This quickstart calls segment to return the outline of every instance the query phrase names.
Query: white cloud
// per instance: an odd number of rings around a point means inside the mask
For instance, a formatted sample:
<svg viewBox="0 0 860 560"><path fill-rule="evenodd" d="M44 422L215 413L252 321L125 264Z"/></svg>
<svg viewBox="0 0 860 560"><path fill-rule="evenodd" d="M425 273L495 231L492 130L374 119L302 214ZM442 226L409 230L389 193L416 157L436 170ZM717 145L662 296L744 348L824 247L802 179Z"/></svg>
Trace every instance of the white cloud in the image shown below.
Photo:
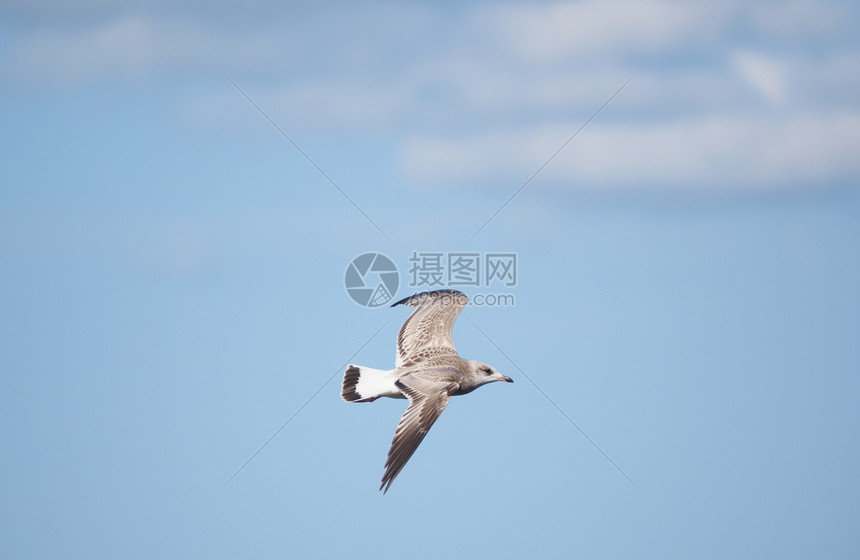
<svg viewBox="0 0 860 560"><path fill-rule="evenodd" d="M821 43L843 40L856 36L858 18L860 18L860 9L854 2L838 1L825 2L809 0L776 0L772 1L748 3L748 18L756 30L767 38L772 37L783 39L795 44L812 40Z"/></svg>
<svg viewBox="0 0 860 560"><path fill-rule="evenodd" d="M639 75L540 177L555 184L594 188L767 188L779 184L812 183L858 173L850 153L857 145L857 115L860 111L860 44L845 30L856 26L858 9L841 2L682 2L671 0L589 0L443 6L432 4L378 4L292 11L265 5L271 17L234 21L235 7L190 17L189 4L171 16L169 3L154 2L158 9L106 11L91 21L65 24L57 17L14 40L5 61L16 81L62 89L101 80L160 85L196 84L178 96L185 125L232 132L246 126L253 110L221 74L229 73L268 115L291 132L315 131L319 136L345 134L387 138L389 144L402 145L402 166L409 177L427 183L525 179L634 71ZM803 36L799 43L791 43L795 31Z"/></svg>
<svg viewBox="0 0 860 560"><path fill-rule="evenodd" d="M533 62L551 62L573 57L581 58L604 54L634 54L659 52L711 38L726 23L726 10L716 3L686 2L663 0L588 0L577 2L559 2L528 4L509 4L489 11L488 20L503 43L515 51L520 57Z"/></svg>
<svg viewBox="0 0 860 560"><path fill-rule="evenodd" d="M766 99L776 105L782 104L786 99L787 91L785 63L772 57L745 50L740 50L733 53L731 57L732 61L738 70L749 83L753 87Z"/></svg>
<svg viewBox="0 0 860 560"><path fill-rule="evenodd" d="M8 63L16 74L28 82L68 86L104 79L120 79L138 83L156 80L171 72L199 73L220 63L223 68L239 59L256 60L268 60L276 42L267 34L243 37L237 42L225 42L216 29L191 21L163 20L137 15L124 15L115 19L83 26L61 27L52 26L35 31L15 47Z"/></svg>
<svg viewBox="0 0 860 560"><path fill-rule="evenodd" d="M860 112L824 115L793 115L789 117L716 117L642 124L594 125L587 128L543 170L536 181L574 189L628 188L651 190L766 189L774 186L815 187L828 181L857 175L860 171L856 150L860 143ZM457 184L486 180L503 181L511 184L524 181L559 148L574 130L552 126L517 130L499 134L460 138L422 137L413 139L406 145L403 156L406 173L415 180L428 183Z"/></svg>

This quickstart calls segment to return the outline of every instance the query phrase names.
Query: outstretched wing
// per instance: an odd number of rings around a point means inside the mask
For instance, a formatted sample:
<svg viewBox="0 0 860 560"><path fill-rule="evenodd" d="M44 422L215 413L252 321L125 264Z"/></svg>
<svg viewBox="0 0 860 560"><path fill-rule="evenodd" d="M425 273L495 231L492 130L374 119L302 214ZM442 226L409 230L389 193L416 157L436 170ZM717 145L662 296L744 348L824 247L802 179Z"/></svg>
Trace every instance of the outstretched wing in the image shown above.
<svg viewBox="0 0 860 560"><path fill-rule="evenodd" d="M416 294L399 301L391 306L402 304L415 308L398 333L396 367L401 368L417 364L435 356L457 354L452 338L452 327L460 312L469 301L466 295L456 290L447 289Z"/></svg>
<svg viewBox="0 0 860 560"><path fill-rule="evenodd" d="M452 393L460 386L456 380L463 375L457 369L445 367L446 368L432 368L403 376L394 383L409 398L409 406L399 421L385 465L385 471L380 488L385 493L422 441L427 433L450 401Z"/></svg>

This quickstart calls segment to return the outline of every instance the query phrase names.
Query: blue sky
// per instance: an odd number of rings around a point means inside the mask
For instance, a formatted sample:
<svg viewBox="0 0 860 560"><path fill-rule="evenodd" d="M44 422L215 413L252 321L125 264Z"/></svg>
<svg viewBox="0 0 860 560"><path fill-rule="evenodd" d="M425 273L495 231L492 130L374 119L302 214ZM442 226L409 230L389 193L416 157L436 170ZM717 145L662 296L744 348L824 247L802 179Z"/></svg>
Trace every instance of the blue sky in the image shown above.
<svg viewBox="0 0 860 560"><path fill-rule="evenodd" d="M334 3L91 1L69 3L7 1L0 12L0 299L0 440L4 454L0 546L3 558L371 557L626 558L856 558L860 549L860 398L860 102L860 11L852 2L734 2ZM363 308L350 301L342 282L350 259L369 250L387 254L405 275L412 251L516 252L519 267L513 307L469 306L454 329L461 354L493 365L517 383L490 385L452 402L385 497L376 490L403 401L348 404L339 399L341 366L381 328L351 362L392 368L395 335L408 310ZM387 234L387 239L299 153L238 90L232 80ZM470 238L631 76L636 76L477 236ZM322 386L320 393L225 487L226 480ZM546 400L543 390L633 481L629 481Z"/></svg>

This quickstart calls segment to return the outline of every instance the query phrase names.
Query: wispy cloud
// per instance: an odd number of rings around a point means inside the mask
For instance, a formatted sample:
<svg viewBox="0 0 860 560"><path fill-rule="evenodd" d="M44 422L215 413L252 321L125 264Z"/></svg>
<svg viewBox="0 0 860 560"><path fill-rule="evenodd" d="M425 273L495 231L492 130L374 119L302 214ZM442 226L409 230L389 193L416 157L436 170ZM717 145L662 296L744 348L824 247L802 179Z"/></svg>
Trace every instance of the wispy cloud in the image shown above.
<svg viewBox="0 0 860 560"><path fill-rule="evenodd" d="M91 23L68 25L53 23L32 30L14 47L6 65L25 85L66 88L97 81L123 81L135 84L156 82L179 75L196 78L205 73L212 73L226 64L234 65L243 60L270 62L281 44L270 33L237 35L209 22L199 22L187 19L174 20L129 13Z"/></svg>
<svg viewBox="0 0 860 560"><path fill-rule="evenodd" d="M204 14L187 3L142 2L128 8L89 3L96 16L84 21L30 17L4 57L6 72L27 87L68 88L101 80L132 84L207 84L178 99L191 125L228 130L243 119L224 72L241 81L276 121L327 135L352 134L391 138L400 147L404 180L426 183L471 183L527 176L634 71L638 78L540 177L561 188L654 188L763 189L859 178L853 148L857 146L860 103L860 39L854 38L860 11L848 2L682 2L671 0L588 0L439 6L430 3L374 4L357 7L282 9L265 2L243 10L229 1Z"/></svg>
<svg viewBox="0 0 860 560"><path fill-rule="evenodd" d="M855 156L860 142L860 112L806 115L799 114L786 118L716 116L642 123L594 124L583 138L543 171L543 180L560 187L584 191L615 189L707 191L782 188L819 188L827 181L846 180L860 176L860 163ZM512 184L511 177L526 178L567 138L574 123L566 127L554 125L541 128L527 127L502 133L455 138L426 136L410 139L404 151L405 173L421 182L447 185L492 180Z"/></svg>
<svg viewBox="0 0 860 560"><path fill-rule="evenodd" d="M619 56L639 58L712 42L728 24L732 11L730 4L652 0L587 0L576 2L559 1L546 3L508 4L489 10L487 21L502 45L509 47L518 57L533 63L547 64L573 59L592 59L596 56Z"/></svg>

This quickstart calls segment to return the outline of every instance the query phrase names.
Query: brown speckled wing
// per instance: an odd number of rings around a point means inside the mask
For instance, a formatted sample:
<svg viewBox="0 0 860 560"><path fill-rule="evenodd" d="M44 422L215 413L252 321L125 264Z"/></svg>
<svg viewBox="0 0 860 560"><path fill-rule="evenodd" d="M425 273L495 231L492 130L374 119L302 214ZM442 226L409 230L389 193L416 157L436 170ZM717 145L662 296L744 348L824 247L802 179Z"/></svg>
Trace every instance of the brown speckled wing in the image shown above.
<svg viewBox="0 0 860 560"><path fill-rule="evenodd" d="M454 368L431 368L414 374L406 374L395 383L409 400L409 405L399 422L388 455L380 488L385 493L422 441L427 433L450 401L451 396L460 385L454 380L463 374Z"/></svg>
<svg viewBox="0 0 860 560"><path fill-rule="evenodd" d="M437 356L457 354L452 338L452 327L460 312L468 302L468 297L460 291L448 289L417 294L399 301L392 306L402 304L415 308L398 333L396 365L397 368L409 367Z"/></svg>

